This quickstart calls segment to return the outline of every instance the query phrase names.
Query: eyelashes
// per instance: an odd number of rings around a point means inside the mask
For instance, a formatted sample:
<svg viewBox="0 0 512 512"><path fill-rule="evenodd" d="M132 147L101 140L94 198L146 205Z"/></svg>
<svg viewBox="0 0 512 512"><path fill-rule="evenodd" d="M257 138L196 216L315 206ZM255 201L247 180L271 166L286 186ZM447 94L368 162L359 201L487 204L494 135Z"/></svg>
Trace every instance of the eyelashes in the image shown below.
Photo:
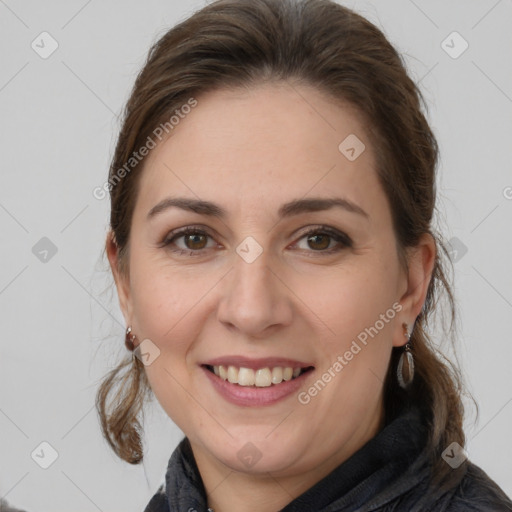
<svg viewBox="0 0 512 512"><path fill-rule="evenodd" d="M342 250L353 246L352 240L344 233L328 226L321 225L310 228L300 233L291 247L296 247L303 240L306 247L299 247L299 251L311 252L315 255L327 255L342 251ZM198 256L203 255L208 251L218 246L211 235L207 231L199 227L189 226L169 233L162 242L160 246L176 254L181 255L188 253L189 256ZM181 240L181 246L176 243ZM210 240L214 243L209 245ZM331 245L335 242L334 246Z"/></svg>

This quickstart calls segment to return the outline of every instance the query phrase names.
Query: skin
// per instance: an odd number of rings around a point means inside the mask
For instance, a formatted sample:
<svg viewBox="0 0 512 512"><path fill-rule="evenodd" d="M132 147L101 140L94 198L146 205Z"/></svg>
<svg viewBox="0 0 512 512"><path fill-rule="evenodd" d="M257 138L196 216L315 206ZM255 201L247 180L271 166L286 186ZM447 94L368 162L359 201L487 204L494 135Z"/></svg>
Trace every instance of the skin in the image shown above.
<svg viewBox="0 0 512 512"><path fill-rule="evenodd" d="M125 320L140 341L148 337L161 353L146 370L153 392L165 411L189 438L208 496L208 504L218 512L278 510L311 487L375 436L383 425L382 390L392 348L406 343L402 323L412 324L423 306L435 259L435 243L429 234L408 254L409 272L400 268L388 201L376 177L375 157L361 117L351 105L333 101L311 86L277 83L236 90L221 90L198 97L198 104L162 143L152 150L145 163L132 222L128 273L120 274L117 248L107 236L107 250ZM400 310L308 404L299 403L296 393L270 406L242 407L227 402L213 387L199 365L217 356L289 357L315 366L300 390L307 390L349 347L358 334L375 323L395 303L402 305ZM277 212L282 203L307 197L345 197L363 209L369 218L336 207L279 219ZM148 212L161 200L172 195L215 202L227 211L227 218L221 219L172 207L148 220ZM332 239L307 239L306 228L326 225L351 237L351 247ZM349 161L337 147L350 134L356 134L367 148L355 161ZM249 264L236 253L238 244L251 235L264 250L256 260ZM178 228L199 225L210 237L181 237L165 248L160 243ZM236 455L249 440L261 454L261 459L249 468Z"/></svg>

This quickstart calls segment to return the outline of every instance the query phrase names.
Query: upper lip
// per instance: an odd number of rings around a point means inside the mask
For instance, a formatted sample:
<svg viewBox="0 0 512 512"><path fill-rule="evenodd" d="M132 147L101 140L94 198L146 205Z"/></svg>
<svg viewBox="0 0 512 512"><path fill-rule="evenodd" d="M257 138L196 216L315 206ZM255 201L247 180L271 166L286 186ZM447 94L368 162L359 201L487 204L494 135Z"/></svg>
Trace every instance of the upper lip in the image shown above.
<svg viewBox="0 0 512 512"><path fill-rule="evenodd" d="M212 366L231 366L249 368L255 370L267 367L271 368L276 367L280 367L305 368L314 366L311 364L291 359L278 357L258 358L250 358L242 356L221 356L207 361L201 364Z"/></svg>

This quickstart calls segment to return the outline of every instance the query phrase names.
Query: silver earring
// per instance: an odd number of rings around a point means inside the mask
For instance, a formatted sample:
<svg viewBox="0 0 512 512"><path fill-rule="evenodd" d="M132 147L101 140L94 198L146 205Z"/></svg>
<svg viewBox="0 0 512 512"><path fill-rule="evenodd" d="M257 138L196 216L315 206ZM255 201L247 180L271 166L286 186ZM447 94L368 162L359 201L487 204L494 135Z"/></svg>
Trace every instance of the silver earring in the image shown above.
<svg viewBox="0 0 512 512"><path fill-rule="evenodd" d="M398 363L397 372L397 377L399 385L404 389L408 388L412 382L414 377L414 359L411 351L411 347L410 343L411 333L409 333L408 325L405 323L403 324L405 332L404 334L407 339L407 342L401 355ZM406 377L404 380L404 366L407 368L406 373Z"/></svg>

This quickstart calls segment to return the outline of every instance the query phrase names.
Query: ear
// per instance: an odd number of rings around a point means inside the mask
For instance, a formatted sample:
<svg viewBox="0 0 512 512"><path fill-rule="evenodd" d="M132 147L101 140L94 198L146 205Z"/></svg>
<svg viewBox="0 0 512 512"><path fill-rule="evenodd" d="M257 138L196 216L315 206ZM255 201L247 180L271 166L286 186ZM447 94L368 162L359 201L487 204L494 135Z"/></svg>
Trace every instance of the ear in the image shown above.
<svg viewBox="0 0 512 512"><path fill-rule="evenodd" d="M132 308L130 292L129 274L121 271L119 256L119 249L112 231L109 231L106 240L106 252L114 278L119 299L120 306L127 325L131 325L132 313Z"/></svg>
<svg viewBox="0 0 512 512"><path fill-rule="evenodd" d="M410 334L412 332L414 323L424 304L431 279L437 253L435 240L431 234L425 233L421 238L417 246L408 250L407 257L409 269L404 281L406 289L400 300L402 307L393 338L393 346L403 346L407 341L405 334L405 330L402 324L406 322Z"/></svg>

